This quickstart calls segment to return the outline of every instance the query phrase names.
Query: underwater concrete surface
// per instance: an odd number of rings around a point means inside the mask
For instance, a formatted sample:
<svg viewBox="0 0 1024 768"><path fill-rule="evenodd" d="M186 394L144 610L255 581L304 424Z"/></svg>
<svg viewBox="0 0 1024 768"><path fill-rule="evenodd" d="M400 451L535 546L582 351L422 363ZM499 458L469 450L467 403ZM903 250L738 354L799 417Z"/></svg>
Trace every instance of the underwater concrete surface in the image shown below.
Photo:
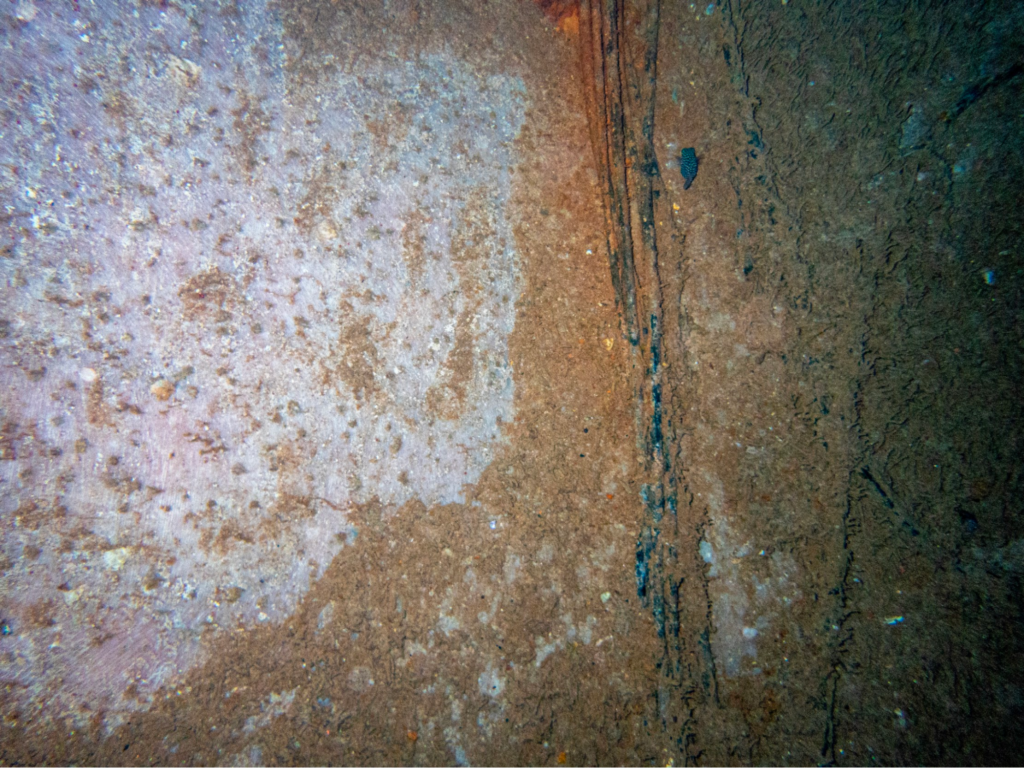
<svg viewBox="0 0 1024 768"><path fill-rule="evenodd" d="M1020 439L1024 284L1021 280L1021 10L1008 4L708 4L550 0L291 0L287 3L7 0L0 16L0 764L64 764L1014 764L1024 701ZM698 156L698 175L686 189L685 149Z"/></svg>
<svg viewBox="0 0 1024 768"><path fill-rule="evenodd" d="M2 8L0 151L2 318L0 346L0 474L6 662L0 672L14 705L56 714L106 712L109 724L204 659L202 638L285 618L339 550L358 537L346 510L371 500L392 511L414 497L428 505L462 500L462 488L477 479L514 415L508 341L521 288L519 259L505 210L527 94L517 78L477 72L441 50L411 62L381 55L361 61L357 72L312 85L288 70L295 45L271 3L167 5L129 2L39 4L25 0Z"/></svg>

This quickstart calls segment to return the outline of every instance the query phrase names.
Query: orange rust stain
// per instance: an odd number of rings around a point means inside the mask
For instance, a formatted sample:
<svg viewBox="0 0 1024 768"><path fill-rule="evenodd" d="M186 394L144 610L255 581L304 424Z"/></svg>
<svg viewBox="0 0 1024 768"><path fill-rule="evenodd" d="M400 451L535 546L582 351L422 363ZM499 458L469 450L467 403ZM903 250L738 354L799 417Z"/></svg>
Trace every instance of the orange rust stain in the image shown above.
<svg viewBox="0 0 1024 768"><path fill-rule="evenodd" d="M579 0L535 0L537 5L560 32L570 35L576 35L579 30Z"/></svg>

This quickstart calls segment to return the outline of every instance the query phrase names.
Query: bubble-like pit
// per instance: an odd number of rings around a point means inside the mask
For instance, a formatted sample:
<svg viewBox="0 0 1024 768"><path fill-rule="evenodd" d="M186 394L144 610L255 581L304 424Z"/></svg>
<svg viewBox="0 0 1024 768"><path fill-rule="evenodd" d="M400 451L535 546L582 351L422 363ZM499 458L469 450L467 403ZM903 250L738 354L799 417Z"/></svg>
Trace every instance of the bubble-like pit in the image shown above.
<svg viewBox="0 0 1024 768"><path fill-rule="evenodd" d="M288 68L294 52L274 12L257 2L228 13L115 2L42 12L26 1L3 10L0 181L3 197L0 322L0 509L4 526L2 611L7 657L0 678L14 693L7 706L48 703L48 714L134 710L202 658L202 637L285 617L341 547L358 535L347 514L358 503L392 510L414 498L428 504L456 501L488 464L513 411L513 380L507 354L520 284L513 234L505 215L516 136L525 110L523 85L513 78L480 75L445 52L359 63L358 77L339 65L331 81L303 82Z"/></svg>

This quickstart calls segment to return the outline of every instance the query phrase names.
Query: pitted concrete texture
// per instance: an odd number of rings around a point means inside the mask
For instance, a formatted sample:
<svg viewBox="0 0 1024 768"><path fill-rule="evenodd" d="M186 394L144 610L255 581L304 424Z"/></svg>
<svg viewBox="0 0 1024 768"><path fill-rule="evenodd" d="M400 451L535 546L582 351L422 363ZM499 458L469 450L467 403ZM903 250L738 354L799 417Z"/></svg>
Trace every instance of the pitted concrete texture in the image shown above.
<svg viewBox="0 0 1024 768"><path fill-rule="evenodd" d="M391 512L412 498L428 505L463 500L463 485L476 481L515 414L508 342L523 281L506 208L527 94L517 77L479 73L443 49L407 62L379 56L310 86L289 75L294 49L275 10L268 5L172 7L120 2L43 10L24 3L6 15L0 185L6 204L2 296L5 336L0 358L7 460L2 463L2 514L17 521L3 548L13 560L29 545L40 553L8 573L5 610L16 617L58 595L47 617L9 642L18 661L1 674L21 687L17 699L113 710L135 706L202 657L200 636L284 618L337 552L358 535L347 510L372 500ZM131 682L141 696L120 697Z"/></svg>

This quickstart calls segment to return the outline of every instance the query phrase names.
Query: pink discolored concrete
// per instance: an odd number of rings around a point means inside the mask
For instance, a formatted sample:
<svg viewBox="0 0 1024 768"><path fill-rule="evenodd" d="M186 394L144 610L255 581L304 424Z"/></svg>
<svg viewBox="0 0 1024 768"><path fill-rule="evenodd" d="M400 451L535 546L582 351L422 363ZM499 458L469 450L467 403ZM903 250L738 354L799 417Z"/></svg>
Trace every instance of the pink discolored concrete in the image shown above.
<svg viewBox="0 0 1024 768"><path fill-rule="evenodd" d="M430 504L454 502L485 468L513 413L508 344L521 284L511 230L504 213L526 92L515 78L477 73L443 51L407 63L382 56L339 74L330 87L303 85L289 73L291 46L273 9L259 2L231 11L114 3L45 9L25 2L1 10L0 189L3 199L0 311L0 517L4 526L2 615L10 659L0 678L17 692L10 706L49 703L48 714L131 711L202 658L203 637L259 623L281 621L341 547L359 535L347 513L356 504L377 504L385 513L414 498Z"/></svg>

